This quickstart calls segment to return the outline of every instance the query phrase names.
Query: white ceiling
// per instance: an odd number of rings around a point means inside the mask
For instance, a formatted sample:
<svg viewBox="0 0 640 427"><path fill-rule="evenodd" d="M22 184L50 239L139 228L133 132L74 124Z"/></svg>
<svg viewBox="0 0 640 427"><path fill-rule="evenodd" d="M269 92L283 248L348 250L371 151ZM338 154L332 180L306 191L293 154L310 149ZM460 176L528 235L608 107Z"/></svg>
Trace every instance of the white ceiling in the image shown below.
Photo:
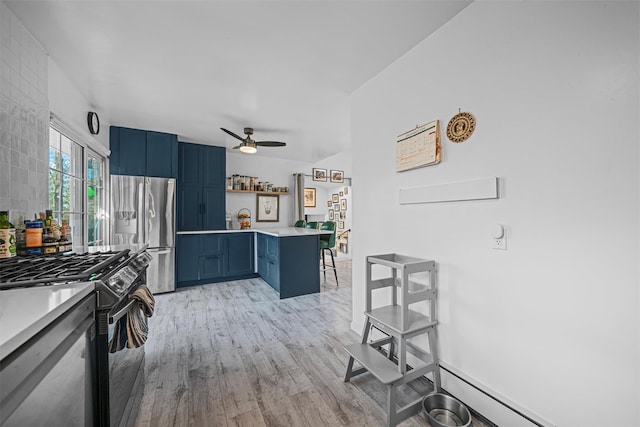
<svg viewBox="0 0 640 427"><path fill-rule="evenodd" d="M349 95L449 20L472 0L386 1L237 1L95 0L73 1L48 0L4 1L43 46L52 59L86 95L97 112L111 119L113 125L155 130L178 134L180 140L231 147L239 142L218 129L224 127L242 136L243 127L255 128L254 140L285 141L287 148L259 147L259 155L314 162L348 149L350 144Z"/></svg>

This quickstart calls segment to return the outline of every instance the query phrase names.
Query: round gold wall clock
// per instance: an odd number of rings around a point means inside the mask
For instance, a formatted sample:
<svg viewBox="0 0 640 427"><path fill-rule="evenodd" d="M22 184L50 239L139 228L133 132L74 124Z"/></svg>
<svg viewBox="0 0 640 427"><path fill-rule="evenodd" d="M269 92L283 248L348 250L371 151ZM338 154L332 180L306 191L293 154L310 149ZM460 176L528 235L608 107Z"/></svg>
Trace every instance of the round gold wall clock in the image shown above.
<svg viewBox="0 0 640 427"><path fill-rule="evenodd" d="M476 125L476 121L473 115L467 112L460 112L453 116L448 123L446 132L448 139L455 143L464 142L471 136L475 129Z"/></svg>

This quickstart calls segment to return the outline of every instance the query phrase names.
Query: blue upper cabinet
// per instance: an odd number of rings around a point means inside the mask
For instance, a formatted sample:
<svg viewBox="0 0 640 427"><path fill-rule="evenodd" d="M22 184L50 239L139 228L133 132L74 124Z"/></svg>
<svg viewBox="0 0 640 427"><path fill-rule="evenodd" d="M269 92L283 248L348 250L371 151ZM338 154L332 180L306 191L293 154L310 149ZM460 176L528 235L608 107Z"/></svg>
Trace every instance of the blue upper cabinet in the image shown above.
<svg viewBox="0 0 640 427"><path fill-rule="evenodd" d="M176 135L148 131L146 134L146 176L157 177L177 178L178 174L178 144Z"/></svg>
<svg viewBox="0 0 640 427"><path fill-rule="evenodd" d="M178 144L176 135L157 132L110 126L110 174L174 178L178 175Z"/></svg>
<svg viewBox="0 0 640 427"><path fill-rule="evenodd" d="M225 150L223 147L207 146L203 146L201 160L202 158L202 185L205 187L210 187L219 188L225 191L226 177L226 161Z"/></svg>
<svg viewBox="0 0 640 427"><path fill-rule="evenodd" d="M111 126L110 131L110 174L144 176L146 172L146 132L142 130L123 128Z"/></svg>
<svg viewBox="0 0 640 427"><path fill-rule="evenodd" d="M225 191L226 171L226 163L225 148L219 147L182 142L178 144L178 182L177 213L178 231L219 230L225 228L226 195Z"/></svg>

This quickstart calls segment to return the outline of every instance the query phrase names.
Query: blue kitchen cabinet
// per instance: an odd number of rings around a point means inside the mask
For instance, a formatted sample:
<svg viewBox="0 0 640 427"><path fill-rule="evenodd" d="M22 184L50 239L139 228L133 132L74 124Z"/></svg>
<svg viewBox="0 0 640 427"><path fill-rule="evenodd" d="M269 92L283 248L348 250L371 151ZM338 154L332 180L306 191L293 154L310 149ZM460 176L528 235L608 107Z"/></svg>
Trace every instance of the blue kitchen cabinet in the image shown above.
<svg viewBox="0 0 640 427"><path fill-rule="evenodd" d="M224 235L225 243L225 263L224 276L228 278L246 275L252 275L254 272L254 233L232 233Z"/></svg>
<svg viewBox="0 0 640 427"><path fill-rule="evenodd" d="M258 245L257 255L258 261L258 274L273 288L277 291L280 292L279 273L280 269L279 252L279 240L277 237L264 234L258 233L257 237Z"/></svg>
<svg viewBox="0 0 640 427"><path fill-rule="evenodd" d="M178 235L176 241L176 265L177 287L187 286L188 285L197 282L199 279L199 251L200 245L199 235Z"/></svg>
<svg viewBox="0 0 640 427"><path fill-rule="evenodd" d="M280 299L320 292L319 251L319 238L316 234L311 236L295 236L278 238L279 247L278 252L279 269L278 276Z"/></svg>
<svg viewBox="0 0 640 427"><path fill-rule="evenodd" d="M202 181L200 175L200 145L189 143L180 142L178 145L178 156L179 160L178 175L178 181L180 185L190 185L202 187Z"/></svg>
<svg viewBox="0 0 640 427"><path fill-rule="evenodd" d="M226 198L225 188L226 174L226 157L224 148L197 144L180 142L178 146L178 170L177 215L178 231L220 230L226 227L225 220Z"/></svg>
<svg viewBox="0 0 640 427"><path fill-rule="evenodd" d="M142 130L116 127L111 125L110 130L110 174L123 175L145 176L146 170L146 132Z"/></svg>
<svg viewBox="0 0 640 427"><path fill-rule="evenodd" d="M317 235L301 236L277 237L258 233L258 246L257 250L258 264L258 273L274 290L279 291L280 299L320 292L319 257L319 240Z"/></svg>
<svg viewBox="0 0 640 427"><path fill-rule="evenodd" d="M177 198L177 230L182 231L195 231L203 229L202 224L202 187L188 184L182 184L178 183Z"/></svg>
<svg viewBox="0 0 640 427"><path fill-rule="evenodd" d="M179 234L177 241L177 287L191 286L245 278L256 277L254 270L254 241L253 233L228 233L221 234L208 233L204 234Z"/></svg>
<svg viewBox="0 0 640 427"><path fill-rule="evenodd" d="M205 146L203 145L201 149L201 174L202 172L201 181L203 187L226 189L226 161L225 148L213 146Z"/></svg>
<svg viewBox="0 0 640 427"><path fill-rule="evenodd" d="M202 187L202 230L222 230L226 228L225 218L226 202L226 192L224 188Z"/></svg>
<svg viewBox="0 0 640 427"><path fill-rule="evenodd" d="M199 248L199 280L209 282L213 279L216 279L224 276L224 236L216 234L200 234Z"/></svg>
<svg viewBox="0 0 640 427"><path fill-rule="evenodd" d="M144 176L157 177L176 178L178 170L178 143L176 135L144 130L110 126L110 173L120 175Z"/></svg>
<svg viewBox="0 0 640 427"><path fill-rule="evenodd" d="M157 177L177 178L178 174L178 144L176 135L150 131L146 131L146 176Z"/></svg>

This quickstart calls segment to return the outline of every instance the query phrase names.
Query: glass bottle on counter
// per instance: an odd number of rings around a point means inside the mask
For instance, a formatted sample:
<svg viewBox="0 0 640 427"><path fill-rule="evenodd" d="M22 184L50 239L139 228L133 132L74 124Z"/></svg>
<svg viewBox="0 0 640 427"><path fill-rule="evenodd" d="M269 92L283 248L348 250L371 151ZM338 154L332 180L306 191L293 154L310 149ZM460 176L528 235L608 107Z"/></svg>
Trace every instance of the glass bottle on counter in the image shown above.
<svg viewBox="0 0 640 427"><path fill-rule="evenodd" d="M0 211L0 258L8 258L16 256L16 247L15 228L12 223L9 222L8 215L8 211Z"/></svg>

